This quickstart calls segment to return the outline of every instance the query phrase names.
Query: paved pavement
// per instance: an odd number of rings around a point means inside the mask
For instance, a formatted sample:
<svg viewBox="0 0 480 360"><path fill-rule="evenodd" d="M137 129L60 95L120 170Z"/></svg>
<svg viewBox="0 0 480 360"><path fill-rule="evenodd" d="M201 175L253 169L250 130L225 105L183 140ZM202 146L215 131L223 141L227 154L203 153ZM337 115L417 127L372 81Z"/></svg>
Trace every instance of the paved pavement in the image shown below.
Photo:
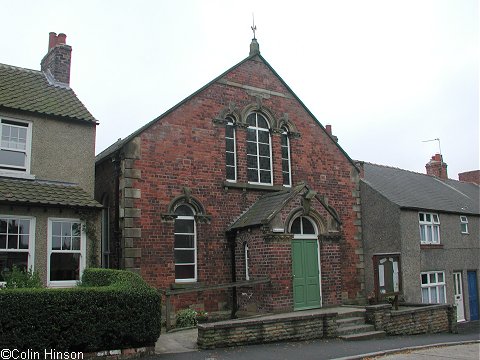
<svg viewBox="0 0 480 360"><path fill-rule="evenodd" d="M407 336L394 336L381 339L358 341L345 341L338 339L323 339L299 342L284 342L208 350L198 350L196 346L197 330L193 329L168 333L162 333L156 347L157 355L147 358L149 360L197 360L231 360L252 359L279 360L286 359L305 360L314 359L318 360L329 359L345 360L364 359L386 359L390 360L405 359L420 360L445 359L480 360L480 324L477 320L473 322L459 324L459 334L448 333Z"/></svg>

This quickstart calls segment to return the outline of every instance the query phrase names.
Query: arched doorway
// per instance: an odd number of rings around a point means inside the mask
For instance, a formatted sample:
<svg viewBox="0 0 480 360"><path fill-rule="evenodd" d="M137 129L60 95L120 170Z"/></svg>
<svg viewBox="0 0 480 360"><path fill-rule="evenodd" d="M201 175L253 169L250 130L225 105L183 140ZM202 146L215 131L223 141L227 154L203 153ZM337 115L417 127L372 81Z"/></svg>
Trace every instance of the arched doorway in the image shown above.
<svg viewBox="0 0 480 360"><path fill-rule="evenodd" d="M303 216L299 216L292 221L290 231L294 236L292 243L292 262L293 290L294 310L301 310L321 307L321 285L320 262L318 238L318 229L315 223L310 218Z"/></svg>

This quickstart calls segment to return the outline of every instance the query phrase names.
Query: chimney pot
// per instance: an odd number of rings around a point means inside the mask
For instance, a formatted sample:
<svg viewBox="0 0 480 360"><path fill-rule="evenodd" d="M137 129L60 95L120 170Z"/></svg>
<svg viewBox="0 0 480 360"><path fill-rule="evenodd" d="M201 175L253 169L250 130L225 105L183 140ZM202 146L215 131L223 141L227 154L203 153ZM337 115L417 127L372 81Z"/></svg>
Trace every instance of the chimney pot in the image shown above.
<svg viewBox="0 0 480 360"><path fill-rule="evenodd" d="M57 40L57 45L64 44L66 44L66 35L64 33L60 33L59 35L58 33Z"/></svg>
<svg viewBox="0 0 480 360"><path fill-rule="evenodd" d="M56 46L57 40L57 36L55 32L50 32L49 35L49 40L48 51Z"/></svg>

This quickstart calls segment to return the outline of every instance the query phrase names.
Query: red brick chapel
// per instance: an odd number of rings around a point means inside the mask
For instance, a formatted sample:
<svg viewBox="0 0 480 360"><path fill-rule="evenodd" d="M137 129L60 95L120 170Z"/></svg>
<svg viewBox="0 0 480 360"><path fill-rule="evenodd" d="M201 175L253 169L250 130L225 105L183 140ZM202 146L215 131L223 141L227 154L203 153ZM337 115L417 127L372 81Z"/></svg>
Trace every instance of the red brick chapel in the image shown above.
<svg viewBox="0 0 480 360"><path fill-rule="evenodd" d="M251 41L249 56L158 117L124 139L117 141L96 157L96 199L104 205L102 236L102 263L104 267L127 269L138 272L151 285L159 289L178 289L241 282L242 287L195 292L174 296L173 310L190 307L211 312L232 309L232 298L239 307L262 312L303 310L347 303L357 303L363 301L363 253L361 241L361 218L358 181L359 172L354 163L338 143L329 126L324 127L307 108L260 53L256 38ZM247 284L267 277L268 283Z"/></svg>

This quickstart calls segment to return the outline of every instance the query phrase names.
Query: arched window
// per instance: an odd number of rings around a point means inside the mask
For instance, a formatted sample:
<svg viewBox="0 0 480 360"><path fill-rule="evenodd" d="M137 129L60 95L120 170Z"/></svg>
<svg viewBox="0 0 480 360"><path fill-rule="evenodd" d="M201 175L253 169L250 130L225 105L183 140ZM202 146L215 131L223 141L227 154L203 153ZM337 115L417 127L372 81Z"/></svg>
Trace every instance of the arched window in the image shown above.
<svg viewBox="0 0 480 360"><path fill-rule="evenodd" d="M247 133L247 155L248 181L251 183L266 184L272 185L272 161L270 132L270 128L268 122L262 114L254 112L248 115L246 122L248 126Z"/></svg>
<svg viewBox="0 0 480 360"><path fill-rule="evenodd" d="M291 186L291 171L290 150L290 143L288 135L288 132L286 128L282 128L281 141L282 166L283 184L285 186Z"/></svg>
<svg viewBox="0 0 480 360"><path fill-rule="evenodd" d="M197 281L196 226L193 209L188 205L182 204L177 207L174 212L177 216L175 219L174 228L174 237L175 235L174 246L175 272L175 282L188 282Z"/></svg>
<svg viewBox="0 0 480 360"><path fill-rule="evenodd" d="M229 181L235 182L237 178L236 159L236 138L235 129L234 125L233 118L227 117L227 121L225 132L226 154L226 180Z"/></svg>
<svg viewBox="0 0 480 360"><path fill-rule="evenodd" d="M244 243L244 248L245 266L245 280L250 280L249 273L249 248L247 242Z"/></svg>
<svg viewBox="0 0 480 360"><path fill-rule="evenodd" d="M315 224L308 218L303 216L300 216L295 219L292 223L291 228L291 233L293 233L295 238L309 238L316 237L317 233L317 228Z"/></svg>

